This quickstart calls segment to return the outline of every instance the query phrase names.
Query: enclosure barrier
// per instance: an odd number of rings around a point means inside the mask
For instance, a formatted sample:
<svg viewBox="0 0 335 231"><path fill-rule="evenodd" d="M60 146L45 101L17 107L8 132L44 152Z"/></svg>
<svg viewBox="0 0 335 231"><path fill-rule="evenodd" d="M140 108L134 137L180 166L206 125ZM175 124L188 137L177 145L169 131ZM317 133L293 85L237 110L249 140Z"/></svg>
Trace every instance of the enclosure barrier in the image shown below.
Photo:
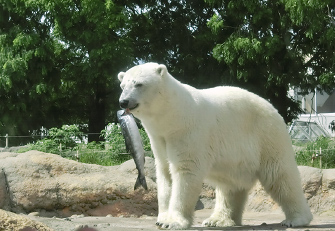
<svg viewBox="0 0 335 231"><path fill-rule="evenodd" d="M47 135L34 135L20 136L16 136L7 134L3 136L0 135L0 148L3 148L8 149L10 146L10 141L11 139L20 138L25 138L33 140L33 139L40 140L51 136ZM90 135L101 135L101 133L81 133L81 136L87 138L89 134ZM74 137L73 138L74 140L78 140ZM30 142L25 142L26 144Z"/></svg>
<svg viewBox="0 0 335 231"><path fill-rule="evenodd" d="M4 136L0 136L0 138L5 138L5 148L9 148L9 138L32 138L35 136L10 136L7 134ZM37 136L35 137L39 137L41 136Z"/></svg>
<svg viewBox="0 0 335 231"><path fill-rule="evenodd" d="M328 148L319 148L314 147L310 148L304 150L305 154L307 151L307 157L312 165L319 165L321 169L323 167L327 167L326 161L324 164L324 158L328 159L327 158L327 154L335 157L335 147L332 146ZM4 136L0 136L0 153L8 151L10 147L11 140L14 139L21 138L19 139L25 138L36 141L37 140L41 140L44 138L51 137L48 135L40 135L20 136L16 136L5 134ZM292 137L293 144L296 142L301 143L305 143L307 139L304 137ZM77 161L79 161L81 154L81 150L77 149L72 151ZM81 133L82 136L87 138L88 136L92 134L96 135L101 133ZM94 153L100 153L108 152L107 150L93 150ZM62 142L59 145L59 151L63 151L64 147L62 147ZM296 150L296 155L299 155L300 151ZM120 154L130 155L126 152L125 152ZM80 141L76 143L86 143L84 142ZM30 142L22 142L26 144ZM75 137L72 138L76 141Z"/></svg>

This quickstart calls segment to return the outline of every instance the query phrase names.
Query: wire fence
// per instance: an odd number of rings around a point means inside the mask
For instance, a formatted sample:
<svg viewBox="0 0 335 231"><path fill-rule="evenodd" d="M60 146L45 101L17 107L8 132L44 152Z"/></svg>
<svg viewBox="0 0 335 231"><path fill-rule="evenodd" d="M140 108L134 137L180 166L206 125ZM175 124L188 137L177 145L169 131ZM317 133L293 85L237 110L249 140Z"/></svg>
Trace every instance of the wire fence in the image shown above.
<svg viewBox="0 0 335 231"><path fill-rule="evenodd" d="M63 136L46 135L42 136L37 135L33 136L9 136L11 135L0 136L0 144L6 144L3 146L0 145L0 153L5 152L24 152L32 150L42 151L41 152L57 154L65 158L78 161L79 162L91 164L97 164L105 166L117 165L129 159L131 155L126 148L125 142L119 139L117 143L107 139L105 142L97 142L88 143L86 138L90 135L102 135L99 133L79 133L74 135L73 133L67 133ZM30 142L31 145L21 146L12 146L9 144L18 142L15 142L13 140L22 138L36 141L34 142ZM73 140L69 144L69 138Z"/></svg>
<svg viewBox="0 0 335 231"><path fill-rule="evenodd" d="M48 134L30 135L18 135L20 136L6 134L4 135L0 135L0 148L7 148L15 146L20 146L50 137L56 138L54 136L49 136ZM294 129L290 129L290 133L293 144L300 143L304 143L311 142L315 141L318 137L322 136L326 136L326 134L318 132L315 132L311 126L295 126ZM101 133L80 133L79 135L75 135L74 136L72 132L72 139L77 143L88 143L88 136L93 135L101 135ZM57 138L62 138L66 136L61 136L60 136Z"/></svg>
<svg viewBox="0 0 335 231"><path fill-rule="evenodd" d="M296 126L293 128L288 128L292 141L293 145L301 146L307 143L316 141L318 137L323 136L327 137L327 133L322 133L313 127L314 126ZM36 142L36 141L51 137L51 138L55 138L55 136L51 136L46 133L35 135L17 135L19 136L6 134L4 135L0 135L0 148L8 148L16 146L22 146L27 144ZM73 139L77 143L81 143L88 144L88 137L91 135L101 135L101 133L81 133L75 134L70 132L63 136L58 136L57 138L61 139L65 137ZM331 151L335 152L335 144L334 148L322 149L325 151ZM331 137L335 142L335 137Z"/></svg>
<svg viewBox="0 0 335 231"><path fill-rule="evenodd" d="M310 138L311 131L306 128L299 126L296 130L292 130L291 137L295 152L297 162L301 165L306 165L323 168L335 168L335 139L330 137L326 138L328 144L320 143L319 137L315 136L312 140L306 138L308 133ZM110 143L105 143L105 149L90 149L84 144L88 144L87 139L89 135L100 135L100 133L81 133L79 138L72 133L72 137L70 134L65 135L73 140L79 145L74 149L67 149L64 143L60 142L56 148L56 151L67 157L78 160L82 158L82 153L89 152L93 155L102 155L111 152ZM7 134L5 135L0 135L0 152L14 151L19 150L22 146L30 143L34 143L45 138L55 138L55 136L50 136L46 134L41 135L17 136ZM114 153L121 154L125 154L129 155L123 142L114 145L122 145L122 147L115 147L118 151ZM45 150L39 150L45 152L51 152L45 144ZM298 135L297 130L303 131ZM21 142L18 146L17 139ZM58 137L60 140L65 137Z"/></svg>
<svg viewBox="0 0 335 231"><path fill-rule="evenodd" d="M335 168L335 149L334 147L330 148L324 148L318 147L320 148L316 148L312 147L314 148L307 148L303 150L299 151L296 152L296 159L299 165L300 164L314 167L325 168Z"/></svg>
<svg viewBox="0 0 335 231"><path fill-rule="evenodd" d="M56 137L54 136L50 136L46 134L38 135L20 135L18 136L6 134L7 135L0 136L0 148L9 148L15 146L20 146L37 141L37 140L41 140L45 138L52 137ZM88 141L88 136L93 135L97 136L97 135L101 136L101 133L80 133L80 139L76 136L71 137L75 142L80 143L87 143ZM66 136L64 136L59 136L59 138L62 138Z"/></svg>

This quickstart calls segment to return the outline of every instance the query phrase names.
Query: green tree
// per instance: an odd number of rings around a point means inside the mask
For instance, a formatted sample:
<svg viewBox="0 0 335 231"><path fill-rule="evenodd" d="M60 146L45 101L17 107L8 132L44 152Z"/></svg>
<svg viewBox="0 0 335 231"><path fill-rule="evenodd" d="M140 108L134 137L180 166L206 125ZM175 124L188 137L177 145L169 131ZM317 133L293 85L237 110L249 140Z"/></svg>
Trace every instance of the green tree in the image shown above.
<svg viewBox="0 0 335 231"><path fill-rule="evenodd" d="M215 44L216 36L212 34L207 25L207 21L214 13L214 9L203 1L194 1L190 0L180 1L160 0L156 1L146 0L144 1L127 1L127 12L131 22L129 35L136 45L134 48L134 54L138 62L151 61L162 63L168 66L169 72L183 82L202 88L222 84L227 82L223 74L227 69L226 64L221 64L214 59L212 55L212 50Z"/></svg>
<svg viewBox="0 0 335 231"><path fill-rule="evenodd" d="M60 70L57 65L62 48L58 41L54 40L50 34L49 22L46 17L46 13L26 6L24 2L0 1L0 111L0 134L8 133L11 135L29 135L30 131L43 125L48 126L52 126L57 123L60 109L58 94L59 96L61 81ZM25 141L17 139L13 141L11 145Z"/></svg>
<svg viewBox="0 0 335 231"><path fill-rule="evenodd" d="M88 117L89 133L96 133L89 136L89 141L96 141L100 140L100 131L103 130L108 121L106 117L111 111L115 111L118 104L118 100L119 87L115 77L121 69L132 63L132 61L130 41L127 36L127 25L128 19L124 12L124 7L110 0L105 1L95 0L70 1L66 0L56 0L51 3L46 5L46 11L50 12L51 17L54 21L54 33L55 37L65 43L68 48L78 55L71 61L74 61L65 66L65 75L71 83L71 87L78 95L83 100L86 107L80 110Z"/></svg>
<svg viewBox="0 0 335 231"><path fill-rule="evenodd" d="M335 42L334 21L334 2L330 0L303 1L285 0L264 1L260 0L237 0L223 1L217 0L195 1L146 0L142 1L60 0L51 1L41 0L0 0L0 111L0 132L18 135L25 135L42 126L49 127L59 127L63 124L89 124L89 133L97 133L88 137L90 141L99 140L99 134L106 124L115 120L113 113L118 109L119 84L115 77L119 71L127 69L135 63L154 61L166 64L172 74L184 82L199 87L207 87L223 84L242 86L270 100L288 122L299 112L297 103L287 96L288 87L298 87L304 92L312 91L316 87L326 90L334 87L334 46Z"/></svg>
<svg viewBox="0 0 335 231"><path fill-rule="evenodd" d="M334 87L335 64L334 60L335 40L334 12L335 2L331 0L304 1L286 0L263 1L259 0L248 1L244 0L230 0L226 1L216 0L206 0L216 11L208 24L212 30L213 34L222 37L212 51L216 59L228 65L231 78L236 80L236 84L240 85L270 100L287 122L291 120L300 112L299 105L291 98L287 94L289 87L297 87L304 92L314 91L316 87L323 90L328 90Z"/></svg>
<svg viewBox="0 0 335 231"><path fill-rule="evenodd" d="M0 73L0 109L5 113L1 114L1 128L2 132L18 135L27 134L33 130L44 126L48 128L58 126L62 124L87 123L89 127L88 133L95 133L89 136L89 141L100 140L100 132L112 117L109 112L117 110L119 90L118 82L115 77L119 71L132 63L131 47L127 35L127 19L123 6L113 1L87 0L78 1L58 0L52 2L43 0L25 1L1 0L0 5L0 44L1 48Z"/></svg>

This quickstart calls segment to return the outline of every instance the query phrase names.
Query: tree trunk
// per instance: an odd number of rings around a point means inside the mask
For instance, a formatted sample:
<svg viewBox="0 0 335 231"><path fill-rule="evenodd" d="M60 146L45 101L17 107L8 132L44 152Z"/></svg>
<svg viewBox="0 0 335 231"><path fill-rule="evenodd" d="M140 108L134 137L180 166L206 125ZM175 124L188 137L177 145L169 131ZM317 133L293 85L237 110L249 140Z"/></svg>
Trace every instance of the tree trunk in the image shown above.
<svg viewBox="0 0 335 231"><path fill-rule="evenodd" d="M273 93L271 96L270 100L273 105L278 111L278 112L283 118L286 123L289 122L290 115L289 117L287 108L288 104L287 91L285 87L279 86L275 86L271 88L273 92Z"/></svg>
<svg viewBox="0 0 335 231"><path fill-rule="evenodd" d="M94 96L91 103L89 117L89 129L88 142L96 141L97 142L105 140L100 136L101 130L105 129L106 104L106 91L105 87L100 84L97 88Z"/></svg>

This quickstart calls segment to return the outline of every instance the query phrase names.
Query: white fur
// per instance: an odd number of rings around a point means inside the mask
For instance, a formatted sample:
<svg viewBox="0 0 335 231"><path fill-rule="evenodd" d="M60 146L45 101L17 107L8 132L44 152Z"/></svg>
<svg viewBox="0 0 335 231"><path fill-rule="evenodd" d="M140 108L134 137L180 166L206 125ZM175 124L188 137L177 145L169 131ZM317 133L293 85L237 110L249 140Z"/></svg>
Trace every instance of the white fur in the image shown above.
<svg viewBox="0 0 335 231"><path fill-rule="evenodd" d="M282 118L271 104L257 95L235 87L218 87L209 89L199 90L178 81L169 74L165 66L154 63L148 63L131 68L126 72L120 72L119 77L123 91L119 100L129 100L129 105L138 105L131 112L140 119L149 136L154 154L156 163L159 212L157 224L163 228L172 229L185 229L191 226L195 206L201 191L203 181L208 179L216 188L216 204L213 214L202 223L206 226L224 226L241 225L243 210L249 191L257 180L261 182L265 189L282 208L286 216L282 224L288 226L307 226L312 219L312 215L303 194L298 170L295 162L291 141Z"/></svg>

